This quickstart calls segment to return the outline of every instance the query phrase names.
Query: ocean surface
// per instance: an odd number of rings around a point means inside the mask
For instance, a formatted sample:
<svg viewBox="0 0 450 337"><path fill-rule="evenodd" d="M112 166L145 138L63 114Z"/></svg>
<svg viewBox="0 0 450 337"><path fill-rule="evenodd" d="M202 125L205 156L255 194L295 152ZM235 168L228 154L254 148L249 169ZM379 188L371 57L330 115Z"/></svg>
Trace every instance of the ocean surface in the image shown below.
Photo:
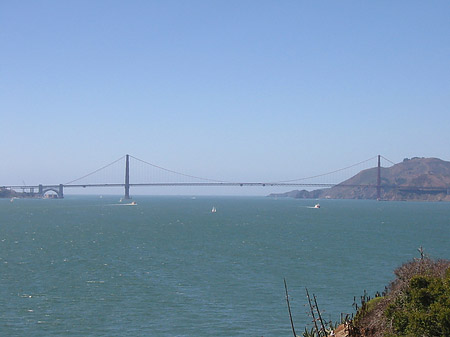
<svg viewBox="0 0 450 337"><path fill-rule="evenodd" d="M119 197L69 196L62 200L0 199L0 336L288 336L292 335L286 302L283 279L287 281L292 312L297 334L301 334L305 326L312 327L304 287L315 295L325 320L339 320L341 313L352 313L353 297L362 295L365 289L371 296L385 287L394 278L393 270L404 262L419 257L418 247L423 246L426 254L434 258L450 258L450 203L386 202L348 200L320 200L321 209L314 209L315 200L277 199L261 197L155 197L135 196L136 206L119 204Z"/></svg>

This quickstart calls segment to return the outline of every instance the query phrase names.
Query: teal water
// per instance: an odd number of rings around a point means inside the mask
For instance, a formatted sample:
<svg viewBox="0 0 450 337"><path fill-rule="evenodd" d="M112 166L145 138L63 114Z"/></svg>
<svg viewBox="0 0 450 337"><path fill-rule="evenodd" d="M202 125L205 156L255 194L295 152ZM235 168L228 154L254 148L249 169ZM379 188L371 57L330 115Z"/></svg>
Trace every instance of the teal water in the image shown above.
<svg viewBox="0 0 450 337"><path fill-rule="evenodd" d="M305 326L311 327L311 320L307 313L305 287L315 294L325 319L337 320L341 313L352 313L353 296L382 291L393 277L393 270L404 262L418 256L417 247L424 246L426 254L436 258L450 258L450 203L419 203L342 200L321 200L321 209L313 209L314 200L276 199L256 197L135 197L138 206L117 205L118 197L68 197L62 200L0 200L0 336L292 336L285 298L283 278L287 280L294 321L299 335ZM217 207L217 213L210 213L213 206Z"/></svg>

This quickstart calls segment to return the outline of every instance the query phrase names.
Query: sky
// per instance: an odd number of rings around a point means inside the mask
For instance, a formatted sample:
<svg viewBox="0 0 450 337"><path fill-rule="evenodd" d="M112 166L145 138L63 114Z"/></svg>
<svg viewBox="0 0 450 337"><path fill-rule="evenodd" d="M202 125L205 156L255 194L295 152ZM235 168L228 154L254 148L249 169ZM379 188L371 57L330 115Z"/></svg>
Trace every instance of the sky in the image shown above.
<svg viewBox="0 0 450 337"><path fill-rule="evenodd" d="M263 181L293 179L332 171L381 154L395 163L409 157L437 157L449 161L450 135L450 1L267 1L263 0L195 1L103 1L67 0L16 1L2 0L0 4L0 98L1 147L0 185L54 183L70 181L128 154L163 167L187 174L221 180ZM222 193L213 189L207 193Z"/></svg>

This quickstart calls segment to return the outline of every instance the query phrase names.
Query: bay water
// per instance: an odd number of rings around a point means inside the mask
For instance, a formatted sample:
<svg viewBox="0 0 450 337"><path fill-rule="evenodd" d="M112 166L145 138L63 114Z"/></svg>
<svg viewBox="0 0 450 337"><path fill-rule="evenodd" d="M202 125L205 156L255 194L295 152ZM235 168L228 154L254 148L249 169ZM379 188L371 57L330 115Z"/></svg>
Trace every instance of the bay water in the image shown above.
<svg viewBox="0 0 450 337"><path fill-rule="evenodd" d="M434 258L450 258L450 203L402 202L384 202L353 200L320 200L321 208L313 209L316 200L292 199L276 199L261 197L188 197L134 196L137 206L125 205L115 196L69 196L61 200L23 199L0 199L0 336L292 336L283 281L287 282L293 318L298 334L312 326L305 290L316 295L324 320L339 320L341 313L353 313L353 297L382 291L394 277L393 270L403 263L420 256L417 250L422 245L426 254Z"/></svg>

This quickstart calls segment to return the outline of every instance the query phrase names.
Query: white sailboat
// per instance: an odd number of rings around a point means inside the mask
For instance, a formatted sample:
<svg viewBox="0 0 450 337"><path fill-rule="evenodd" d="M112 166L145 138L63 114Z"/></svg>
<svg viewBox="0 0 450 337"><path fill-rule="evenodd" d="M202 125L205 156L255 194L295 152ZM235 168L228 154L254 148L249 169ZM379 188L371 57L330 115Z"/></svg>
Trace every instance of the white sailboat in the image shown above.
<svg viewBox="0 0 450 337"><path fill-rule="evenodd" d="M215 207L213 205L213 207L211 211L212 213L216 213L217 211Z"/></svg>

